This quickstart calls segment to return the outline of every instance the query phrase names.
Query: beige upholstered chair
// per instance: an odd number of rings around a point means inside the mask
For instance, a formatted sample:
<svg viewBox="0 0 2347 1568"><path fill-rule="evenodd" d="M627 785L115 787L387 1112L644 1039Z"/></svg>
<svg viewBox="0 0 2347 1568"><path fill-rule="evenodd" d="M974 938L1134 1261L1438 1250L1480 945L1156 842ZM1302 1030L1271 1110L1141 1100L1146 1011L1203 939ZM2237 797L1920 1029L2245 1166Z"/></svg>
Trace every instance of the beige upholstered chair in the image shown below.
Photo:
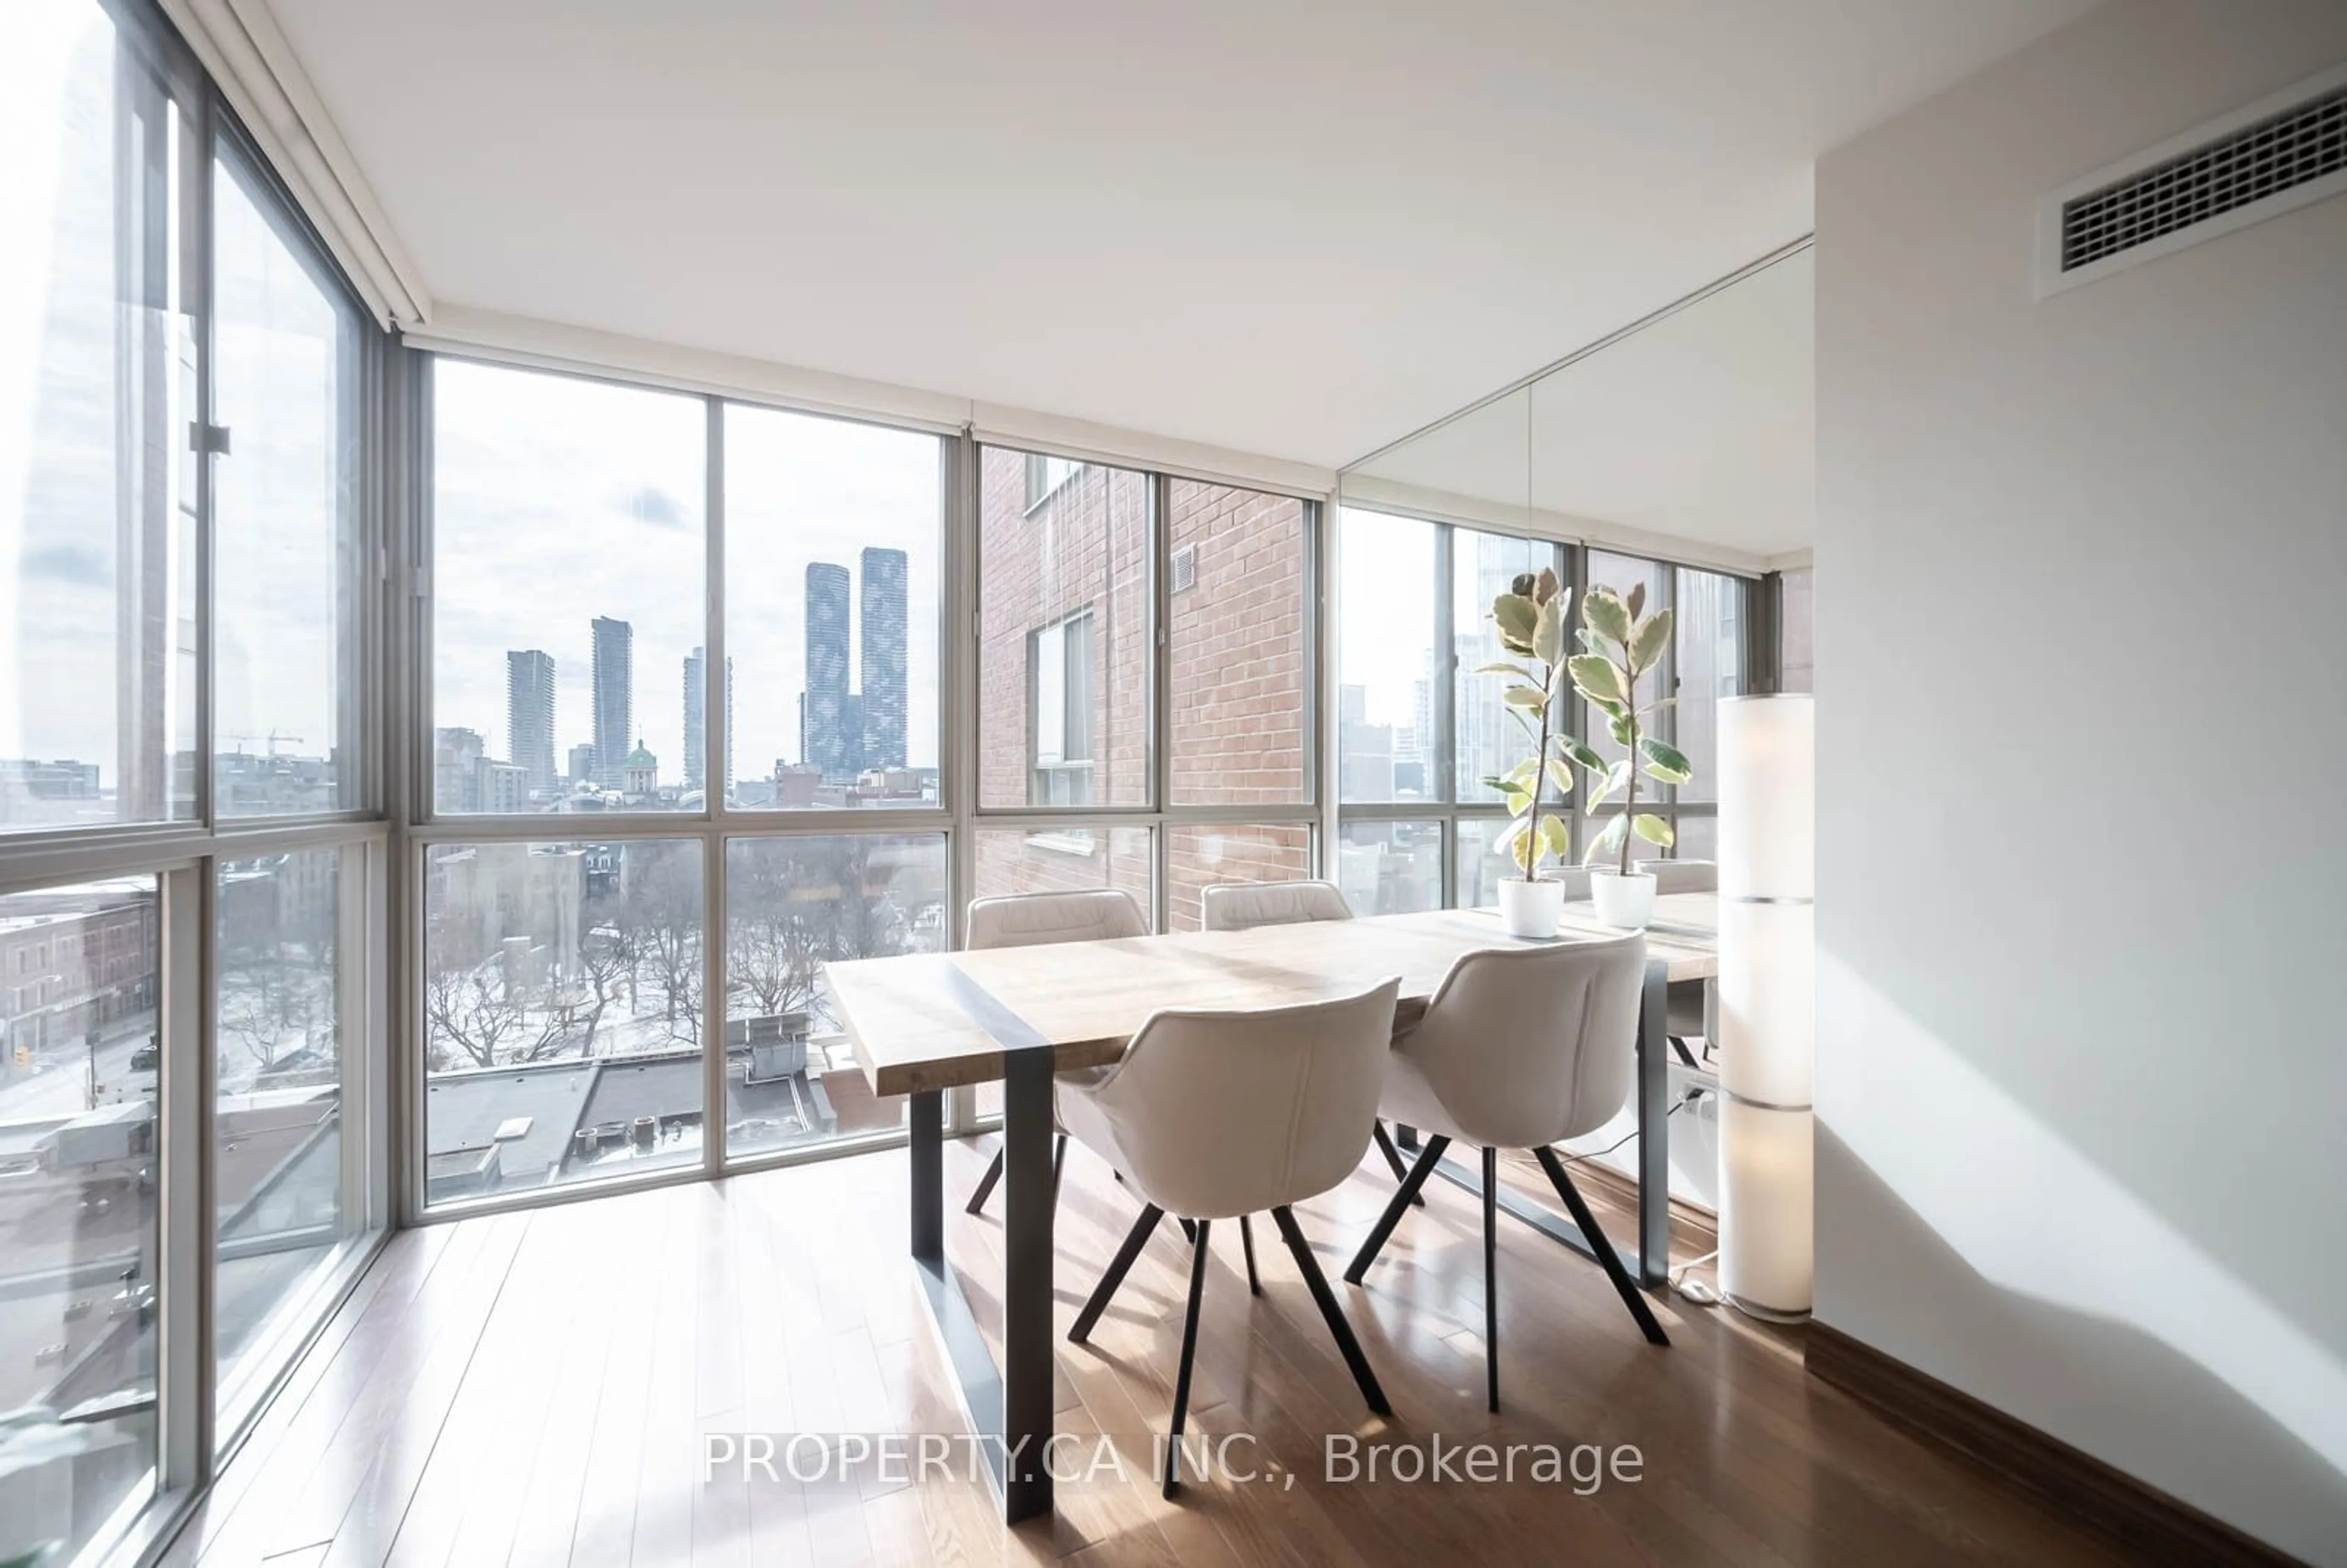
<svg viewBox="0 0 2347 1568"><path fill-rule="evenodd" d="M1293 1214L1291 1206L1337 1186L1353 1172L1366 1150L1377 1109L1382 1062L1389 1053L1398 979L1356 996L1296 1007L1249 1012L1162 1011L1150 1017L1117 1064L1055 1080L1055 1110L1068 1134L1108 1161L1147 1204L1071 1328L1070 1339L1083 1343L1166 1211L1194 1224L1186 1315L1174 1391L1163 1492L1175 1495L1212 1221L1270 1211L1371 1411L1388 1415L1390 1408Z"/></svg>
<svg viewBox="0 0 2347 1568"><path fill-rule="evenodd" d="M1565 942L1467 954L1454 962L1417 1027L1397 1040L1388 1061L1379 1112L1428 1133L1424 1150L1345 1273L1357 1286L1452 1140L1482 1146L1487 1389L1490 1409L1498 1410L1496 1268L1497 1151L1504 1147L1532 1151L1649 1341L1668 1343L1645 1302L1549 1145L1593 1131L1620 1112L1631 1091L1645 960L1644 937L1635 933L1614 939Z"/></svg>
<svg viewBox="0 0 2347 1568"><path fill-rule="evenodd" d="M1242 931L1266 926L1351 919L1354 913L1337 885L1326 881L1303 880L1287 882L1235 882L1208 886L1202 894L1203 927L1209 931ZM1398 1182L1406 1175L1408 1168L1381 1120L1373 1124L1374 1142ZM1253 1238L1242 1215L1242 1233L1251 1264ZM1585 878L1581 896L1586 896Z"/></svg>
<svg viewBox="0 0 2347 1568"><path fill-rule="evenodd" d="M1211 885L1202 891L1203 927L1207 931L1245 930L1265 926L1350 919L1353 912L1334 883L1307 880L1287 882L1233 882Z"/></svg>
<svg viewBox="0 0 2347 1568"><path fill-rule="evenodd" d="M974 900L969 907L964 946L970 950L1147 936L1148 924L1132 896L1119 889L1103 888L1073 892L1004 896ZM999 1148L966 1206L969 1214L980 1213L1004 1170L1004 1156ZM1054 1176L1065 1153L1065 1132L1055 1143Z"/></svg>

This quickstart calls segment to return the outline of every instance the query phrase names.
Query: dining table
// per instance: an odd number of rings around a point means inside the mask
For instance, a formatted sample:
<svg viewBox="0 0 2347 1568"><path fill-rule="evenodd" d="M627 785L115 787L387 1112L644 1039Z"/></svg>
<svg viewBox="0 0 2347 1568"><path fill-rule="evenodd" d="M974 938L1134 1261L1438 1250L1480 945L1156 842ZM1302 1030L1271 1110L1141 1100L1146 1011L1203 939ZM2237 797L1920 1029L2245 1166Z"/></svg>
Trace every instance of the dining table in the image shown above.
<svg viewBox="0 0 2347 1568"><path fill-rule="evenodd" d="M1053 1074L1115 1063L1152 1013L1163 1009L1266 1009L1346 997L1398 975L1397 1035L1414 1025L1459 958L1494 948L1618 937L1584 901L1566 904L1553 937L1513 938L1492 909L1456 909L1038 946L831 961L824 969L832 1010L876 1096L907 1096L910 1178L909 1250L917 1280L1006 1522L1050 1512L1053 1493L1044 1450L1051 1438L1053 1394ZM1667 999L1671 986L1700 983L1717 976L1717 896L1706 892L1659 896L1647 928L1635 1081L1638 1247L1623 1260L1645 1286L1657 1289L1666 1279L1668 1227ZM1003 1226L999 1366L946 1255L943 1180L946 1093L993 1081L1002 1084ZM1590 1244L1570 1219L1510 1190L1498 1202L1558 1241L1587 1252ZM1441 1173L1480 1193L1481 1176L1444 1160Z"/></svg>

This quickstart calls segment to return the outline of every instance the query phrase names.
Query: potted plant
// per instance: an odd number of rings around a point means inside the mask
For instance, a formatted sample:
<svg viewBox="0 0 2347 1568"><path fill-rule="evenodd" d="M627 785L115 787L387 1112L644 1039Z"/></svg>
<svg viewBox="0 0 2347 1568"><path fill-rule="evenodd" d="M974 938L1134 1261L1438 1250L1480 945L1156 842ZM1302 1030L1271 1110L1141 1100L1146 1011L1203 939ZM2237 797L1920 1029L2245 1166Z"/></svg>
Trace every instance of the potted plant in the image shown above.
<svg viewBox="0 0 2347 1568"><path fill-rule="evenodd" d="M1481 781L1504 794L1513 819L1499 846L1513 857L1521 876L1501 879L1499 889L1502 923L1510 935L1523 938L1553 938L1562 911L1563 883L1540 875L1543 858L1563 858L1569 846L1569 825L1544 798L1552 784L1562 796L1573 784L1567 748L1579 743L1553 731L1553 713L1567 677L1563 659L1564 626L1570 594L1561 589L1553 569L1515 578L1511 591L1493 600L1492 617L1503 650L1532 663L1502 661L1482 665L1477 672L1512 677L1502 694L1507 708L1533 743L1532 753L1508 772Z"/></svg>
<svg viewBox="0 0 2347 1568"><path fill-rule="evenodd" d="M1671 643L1673 616L1667 608L1645 615L1645 585L1635 585L1625 598L1603 586L1592 587L1583 600L1579 641L1583 651L1567 660L1573 688L1607 721L1614 740L1627 754L1609 764L1586 746L1576 747L1573 758L1594 775L1587 809L1592 812L1619 790L1623 807L1593 839L1583 862L1592 866L1591 895L1600 922L1623 928L1643 929L1651 918L1655 884L1654 874L1632 870L1631 849L1633 836L1666 849L1674 841L1673 828L1665 818L1637 811L1640 769L1661 784L1682 784L1691 777L1691 765L1683 753L1645 733L1648 717L1676 700L1667 696L1640 706L1636 690L1639 678L1655 667ZM1607 858L1615 863L1600 868L1596 863Z"/></svg>

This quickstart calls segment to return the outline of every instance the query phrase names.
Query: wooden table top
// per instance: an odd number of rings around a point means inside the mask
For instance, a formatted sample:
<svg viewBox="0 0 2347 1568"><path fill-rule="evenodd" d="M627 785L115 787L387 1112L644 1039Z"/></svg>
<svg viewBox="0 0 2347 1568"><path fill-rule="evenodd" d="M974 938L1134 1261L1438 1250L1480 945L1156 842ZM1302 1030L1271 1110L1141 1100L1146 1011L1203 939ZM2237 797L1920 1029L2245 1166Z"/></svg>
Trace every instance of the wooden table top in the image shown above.
<svg viewBox="0 0 2347 1568"><path fill-rule="evenodd" d="M1493 910L1455 910L1268 927L1244 932L1189 932L1142 938L833 962L824 966L837 1014L876 1095L929 1091L1001 1079L1004 1043L972 1010L973 1001L999 1028L1003 1009L1053 1050L1055 1071L1113 1062L1149 1015L1161 1009L1270 1009L1357 993L1389 975L1402 977L1398 1019L1406 1023L1424 1008L1454 960L1470 951L1512 945ZM1674 982L1716 976L1717 898L1710 893L1658 897L1646 943L1650 960L1663 960ZM1567 903L1558 935L1573 939L1619 936L1582 903Z"/></svg>

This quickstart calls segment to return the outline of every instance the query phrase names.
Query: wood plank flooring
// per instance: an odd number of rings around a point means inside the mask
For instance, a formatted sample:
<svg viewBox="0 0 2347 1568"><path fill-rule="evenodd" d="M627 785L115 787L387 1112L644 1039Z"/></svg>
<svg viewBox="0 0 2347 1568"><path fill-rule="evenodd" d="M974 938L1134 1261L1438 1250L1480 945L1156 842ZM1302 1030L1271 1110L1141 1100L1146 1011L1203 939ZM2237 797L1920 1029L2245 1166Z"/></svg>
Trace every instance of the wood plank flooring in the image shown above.
<svg viewBox="0 0 2347 1568"><path fill-rule="evenodd" d="M1919 1444L1803 1373L1799 1336L1669 1297L1655 1304L1674 1345L1648 1348L1595 1266L1502 1216L1500 1261L1503 1414L1483 1409L1481 1257L1476 1199L1435 1182L1359 1289L1336 1285L1398 1413L1387 1423L1368 1417L1271 1225L1257 1227L1264 1296L1248 1296L1235 1225L1217 1227L1197 1359L1191 1430L1217 1440L1250 1433L1227 1451L1266 1478L1194 1481L1174 1504L1157 1495L1152 1446L1169 1412L1188 1252L1170 1223L1151 1244L1088 1347L1060 1347L1058 1429L1112 1444L1124 1474L1060 1485L1056 1517L1006 1531L975 1480L860 1472L802 1484L728 1468L703 1483L703 1435L964 1432L904 1259L906 1157L900 1151L423 1229L396 1235L269 1410L165 1561L176 1564L730 1564L1126 1563L1207 1568L1494 1561L1695 1566L2110 1563L2095 1542L1966 1462ZM1373 1442L1636 1445L1641 1476L1578 1496L1573 1483L1335 1482L1322 1473L1327 1433ZM1099 1163L1071 1149L1060 1210L1059 1327L1063 1332L1138 1208ZM958 1212L993 1145L988 1139L948 1146L948 1246L982 1321L999 1300L1000 1221ZM1297 1211L1333 1281L1391 1189L1374 1156L1348 1185ZM1590 1198L1617 1236L1634 1222L1590 1184ZM1511 1184L1542 1193L1527 1159L1505 1166Z"/></svg>

